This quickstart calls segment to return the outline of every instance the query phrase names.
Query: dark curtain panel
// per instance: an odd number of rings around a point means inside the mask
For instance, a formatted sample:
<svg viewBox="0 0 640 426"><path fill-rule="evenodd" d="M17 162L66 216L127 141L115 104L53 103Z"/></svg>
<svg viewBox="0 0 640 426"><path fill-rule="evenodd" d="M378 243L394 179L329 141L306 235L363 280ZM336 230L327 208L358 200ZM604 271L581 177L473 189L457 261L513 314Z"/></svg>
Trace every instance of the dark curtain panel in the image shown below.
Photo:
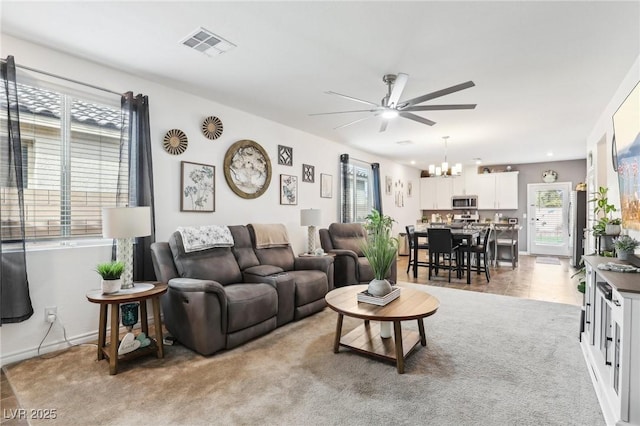
<svg viewBox="0 0 640 426"><path fill-rule="evenodd" d="M382 210L382 199L380 179L380 167L379 163L371 163L373 183L372 186L373 208L379 212L382 216L383 211Z"/></svg>
<svg viewBox="0 0 640 426"><path fill-rule="evenodd" d="M3 86L1 104L2 113L5 114L6 124L1 130L0 141L1 147L0 182L1 186L7 189L6 193L9 197L17 195L19 210L19 223L13 223L16 218L8 217L0 208L0 233L2 242L0 246L1 265L0 274L0 324L21 322L31 317L33 313L26 270L24 212L24 190L22 168L22 147L20 133L19 111L16 78L15 62L13 56L9 56L0 63Z"/></svg>
<svg viewBox="0 0 640 426"><path fill-rule="evenodd" d="M341 223L347 223L350 221L349 208L349 184L350 180L348 175L349 165L349 154L342 154L340 157L340 168L341 174L340 178L341 186Z"/></svg>
<svg viewBox="0 0 640 426"><path fill-rule="evenodd" d="M134 281L152 281L156 279L152 264L150 246L155 240L155 221L153 175L152 163L148 97L140 94L134 97L133 92L128 92L122 96L121 104L122 108L122 126L120 166L121 170L119 174L118 190L119 198L125 182L121 181L128 174L128 184L129 196L127 202L130 207L149 206L151 211L151 235L147 237L136 238L134 248L134 263L133 277ZM124 147L128 147L128 163L124 157Z"/></svg>

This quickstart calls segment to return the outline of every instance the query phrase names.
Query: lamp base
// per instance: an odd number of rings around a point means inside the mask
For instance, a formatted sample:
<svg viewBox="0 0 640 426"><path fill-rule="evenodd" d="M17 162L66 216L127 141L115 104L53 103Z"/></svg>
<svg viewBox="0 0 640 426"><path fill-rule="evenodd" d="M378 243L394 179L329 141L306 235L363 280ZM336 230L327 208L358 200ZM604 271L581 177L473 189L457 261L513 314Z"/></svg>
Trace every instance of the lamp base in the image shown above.
<svg viewBox="0 0 640 426"><path fill-rule="evenodd" d="M316 227L314 226L308 226L308 254L314 254L315 250L315 241Z"/></svg>
<svg viewBox="0 0 640 426"><path fill-rule="evenodd" d="M133 287L133 238L119 238L117 240L116 259L124 264L124 270L121 276L122 284L120 289L128 289Z"/></svg>

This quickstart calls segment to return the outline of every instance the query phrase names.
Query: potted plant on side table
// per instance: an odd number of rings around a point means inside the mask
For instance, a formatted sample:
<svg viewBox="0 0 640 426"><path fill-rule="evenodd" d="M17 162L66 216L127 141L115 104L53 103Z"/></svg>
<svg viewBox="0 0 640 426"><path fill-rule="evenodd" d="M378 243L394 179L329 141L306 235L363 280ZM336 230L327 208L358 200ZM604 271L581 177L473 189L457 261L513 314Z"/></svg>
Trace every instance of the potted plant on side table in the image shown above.
<svg viewBox="0 0 640 426"><path fill-rule="evenodd" d="M110 294L119 291L121 287L121 276L124 270L124 263L119 261L113 261L109 262L101 263L96 266L96 271L102 278L101 287L103 294Z"/></svg>
<svg viewBox="0 0 640 426"><path fill-rule="evenodd" d="M633 254L636 248L640 245L640 241L633 238L628 235L623 235L614 239L614 246L616 250L617 256L620 260L628 260L629 255Z"/></svg>

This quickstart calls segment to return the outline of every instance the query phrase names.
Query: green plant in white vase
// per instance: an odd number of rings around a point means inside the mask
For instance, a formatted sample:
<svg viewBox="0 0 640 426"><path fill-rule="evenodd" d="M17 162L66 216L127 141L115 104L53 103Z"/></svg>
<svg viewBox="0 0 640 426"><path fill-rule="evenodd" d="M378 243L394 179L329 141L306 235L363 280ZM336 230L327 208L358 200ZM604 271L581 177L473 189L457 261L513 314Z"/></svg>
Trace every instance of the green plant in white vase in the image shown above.
<svg viewBox="0 0 640 426"><path fill-rule="evenodd" d="M123 262L119 261L113 261L109 262L101 263L97 265L95 270L102 278L101 287L104 294L114 293L120 290L122 282L121 277L125 266Z"/></svg>
<svg viewBox="0 0 640 426"><path fill-rule="evenodd" d="M396 259L398 244L398 240L392 236L392 227L394 220L389 216L383 215L374 209L367 217L364 226L368 233L366 241L362 248L364 254L372 268L374 274L374 278L369 285L368 292L375 296L383 296L392 291L391 284L385 279Z"/></svg>
<svg viewBox="0 0 640 426"><path fill-rule="evenodd" d="M640 241L633 238L628 235L623 235L614 239L614 246L616 250L618 258L622 260L627 260L630 254L633 254L636 248L640 245Z"/></svg>

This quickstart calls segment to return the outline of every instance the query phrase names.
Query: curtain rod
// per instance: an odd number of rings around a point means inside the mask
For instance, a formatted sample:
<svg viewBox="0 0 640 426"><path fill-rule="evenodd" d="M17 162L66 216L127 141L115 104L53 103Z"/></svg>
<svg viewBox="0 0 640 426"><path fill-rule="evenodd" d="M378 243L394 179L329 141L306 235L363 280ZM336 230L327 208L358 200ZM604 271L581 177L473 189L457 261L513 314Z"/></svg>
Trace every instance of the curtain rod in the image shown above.
<svg viewBox="0 0 640 426"><path fill-rule="evenodd" d="M71 82L77 84L89 87L94 89L121 96L124 94L120 93L105 88L82 82L72 79L64 77L44 71L33 68L27 66L16 64L16 68L20 68L22 69L31 71L42 74L52 77ZM6 62L6 60L2 58L2 62Z"/></svg>

